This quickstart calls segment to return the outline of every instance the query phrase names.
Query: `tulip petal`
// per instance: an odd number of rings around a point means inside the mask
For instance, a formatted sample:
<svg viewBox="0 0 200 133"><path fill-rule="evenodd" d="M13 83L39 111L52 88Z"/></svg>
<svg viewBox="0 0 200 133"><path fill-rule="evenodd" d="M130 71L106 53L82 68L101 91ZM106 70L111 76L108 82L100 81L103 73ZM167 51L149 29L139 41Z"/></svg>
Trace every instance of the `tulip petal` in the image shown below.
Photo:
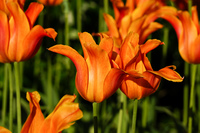
<svg viewBox="0 0 200 133"><path fill-rule="evenodd" d="M116 22L115 21L112 16L108 15L110 14L105 14L105 12L103 15L106 23L109 30L109 35L116 38L119 38L119 34Z"/></svg>
<svg viewBox="0 0 200 133"><path fill-rule="evenodd" d="M1 126L0 127L0 133L12 133L12 132L5 128Z"/></svg>
<svg viewBox="0 0 200 133"><path fill-rule="evenodd" d="M55 133L60 132L65 129L70 127L73 123L72 122L81 118L82 118L83 114L79 107L78 103L73 103L76 97L75 95L71 96L70 95L66 95L61 98L61 99L54 110L45 120L41 126L40 132L42 133L46 132L51 133Z"/></svg>
<svg viewBox="0 0 200 133"><path fill-rule="evenodd" d="M4 12L0 11L0 19L1 17L0 26L0 30L1 28L0 33L0 53L1 59L0 57L0 62L4 63L5 62L9 62L8 57L7 59L7 54L9 39L9 29L8 20L7 16Z"/></svg>
<svg viewBox="0 0 200 133"><path fill-rule="evenodd" d="M182 82L183 80L183 78L175 71L173 71L177 68L176 67L172 65L173 66L167 66L163 68L158 71L147 71L154 74L155 74L164 78L167 80L175 82Z"/></svg>
<svg viewBox="0 0 200 133"><path fill-rule="evenodd" d="M88 101L92 102L96 101L97 102L102 99L103 95L103 86L105 78L110 70L111 68L110 60L108 55L105 50L101 49L100 46L95 43L96 44L88 43L86 42L83 46L87 52L88 54L88 58L86 61L88 65L89 75L89 83L88 87L87 94Z"/></svg>
<svg viewBox="0 0 200 133"><path fill-rule="evenodd" d="M21 51L18 55L17 61L21 61L29 59L33 57L37 52L40 47L41 43L42 40L44 36L46 36L54 39L57 34L53 28L52 30L51 28L50 33L44 29L39 25L35 25L27 35L25 41L24 39L23 45L20 45L22 50Z"/></svg>
<svg viewBox="0 0 200 133"><path fill-rule="evenodd" d="M122 38L123 40L125 37L128 33L129 28L131 23L131 16L129 15L127 15L122 18L120 27L119 31Z"/></svg>
<svg viewBox="0 0 200 133"><path fill-rule="evenodd" d="M113 44L114 46L113 42L114 43L112 38L108 37L109 38L102 38L99 45L102 49L106 51L110 59L111 59L113 50Z"/></svg>
<svg viewBox="0 0 200 133"><path fill-rule="evenodd" d="M30 113L24 124L22 128L21 133L34 133L38 132L38 128L39 130L44 120L44 117L41 111L39 103L40 99L40 96L38 92L36 91L31 93L29 92L28 91L26 96L28 101L29 101L30 109Z"/></svg>
<svg viewBox="0 0 200 133"><path fill-rule="evenodd" d="M200 34L200 30L199 21L197 9L197 6L193 6L192 9L192 19L198 31L198 34Z"/></svg>
<svg viewBox="0 0 200 133"><path fill-rule="evenodd" d="M141 51L142 53L146 54L154 49L160 45L164 43L159 40L155 39L150 39L146 41L148 42L144 43L146 44L140 45Z"/></svg>
<svg viewBox="0 0 200 133"><path fill-rule="evenodd" d="M187 62L195 64L199 64L200 62L200 53L199 55L200 51L200 44L199 46L200 42L200 33L198 36L191 45L189 49L188 50L188 51L192 51L194 52L190 52L190 56L189 56L187 61L186 59Z"/></svg>
<svg viewBox="0 0 200 133"><path fill-rule="evenodd" d="M88 67L85 60L84 59L77 51L70 47L65 45L56 45L51 47L47 50L49 50L56 53L61 54L65 56L66 56L72 60L75 65L77 70L76 79L76 86L79 93L82 97L86 99L88 84L88 82L89 78L88 80L89 75L87 74L89 74Z"/></svg>
<svg viewBox="0 0 200 133"><path fill-rule="evenodd" d="M30 27L34 27L33 26L35 22L38 17L38 16L43 9L45 7L43 5L35 2L34 2L30 3L30 4L28 8L25 13L30 23Z"/></svg>
<svg viewBox="0 0 200 133"><path fill-rule="evenodd" d="M10 26L10 40L8 52L8 56L12 62L16 61L17 54L21 53L22 50L23 52L23 47L21 46L23 41L30 30L30 26L26 16L22 9L21 9L17 3L13 2L9 2L8 1L7 6L10 12L12 17L11 17L9 22Z"/></svg>

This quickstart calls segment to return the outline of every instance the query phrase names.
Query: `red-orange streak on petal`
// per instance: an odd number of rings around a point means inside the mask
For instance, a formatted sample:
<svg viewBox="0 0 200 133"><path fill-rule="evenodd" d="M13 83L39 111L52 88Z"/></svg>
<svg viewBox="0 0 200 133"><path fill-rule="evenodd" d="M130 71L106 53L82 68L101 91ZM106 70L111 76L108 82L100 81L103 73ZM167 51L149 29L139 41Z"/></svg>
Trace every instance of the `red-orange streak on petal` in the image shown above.
<svg viewBox="0 0 200 133"><path fill-rule="evenodd" d="M111 68L110 60L108 55L105 50L101 49L99 45L90 43L86 43L84 44L83 44L85 49L86 49L88 54L88 58L86 61L88 65L89 71L89 83L88 87L87 94L88 101L93 102L97 102L102 101L103 97L103 87L105 79L107 75Z"/></svg>
<svg viewBox="0 0 200 133"><path fill-rule="evenodd" d="M177 68L174 66L167 66L163 68L158 71L147 71L149 72L157 75L161 77L166 79L167 80L175 82L182 82L183 80L183 78L175 71L173 71Z"/></svg>
<svg viewBox="0 0 200 133"><path fill-rule="evenodd" d="M44 36L46 36L54 39L57 34L54 29L49 29L50 33L49 33L39 25L37 25L33 27L26 37L26 38L23 43L23 49L25 50L18 54L21 54L21 56L18 56L22 58L17 59L17 61L20 61L29 59L33 57L37 52L40 47L41 43L42 40Z"/></svg>
<svg viewBox="0 0 200 133"><path fill-rule="evenodd" d="M44 120L44 117L41 111L39 103L40 99L40 96L38 92L31 92L33 93L27 92L27 100L29 101L30 109L30 113L24 124L22 128L21 133L38 133L38 131L41 127L42 124Z"/></svg>
<svg viewBox="0 0 200 133"><path fill-rule="evenodd" d="M34 27L33 26L38 16L43 9L45 7L43 5L35 2L34 2L30 3L30 4L28 8L25 13L29 21L30 25L30 27Z"/></svg>
<svg viewBox="0 0 200 133"><path fill-rule="evenodd" d="M5 62L9 62L8 58L7 57L7 53L9 38L9 29L8 20L7 16L4 12L0 11L0 19L1 17L0 26L0 30L1 28L0 33L0 53L1 57L0 62L5 63Z"/></svg>
<svg viewBox="0 0 200 133"><path fill-rule="evenodd" d="M8 8L10 12L12 17L11 18L9 22L10 26L10 41L8 51L8 55L9 59L13 62L16 61L17 58L21 58L19 53L24 52L24 49L22 43L26 36L30 30L30 26L26 16L22 9L20 8L18 4L13 2L9 2L7 5Z"/></svg>
<svg viewBox="0 0 200 133"><path fill-rule="evenodd" d="M65 45L56 45L51 47L47 50L49 50L53 52L61 54L65 56L66 56L72 60L76 67L77 71L76 78L76 83L75 81L77 89L80 95L85 99L87 98L87 93L86 95L88 87L89 73L88 67L85 60L84 59L77 51L70 47Z"/></svg>

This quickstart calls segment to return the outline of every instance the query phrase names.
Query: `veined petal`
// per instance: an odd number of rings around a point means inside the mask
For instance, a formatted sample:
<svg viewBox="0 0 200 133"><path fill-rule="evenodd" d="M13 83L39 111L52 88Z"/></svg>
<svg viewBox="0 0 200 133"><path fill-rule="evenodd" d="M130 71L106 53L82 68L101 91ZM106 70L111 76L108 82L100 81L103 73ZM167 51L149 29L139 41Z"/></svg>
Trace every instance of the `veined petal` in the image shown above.
<svg viewBox="0 0 200 133"><path fill-rule="evenodd" d="M83 115L81 109L80 111L78 103L73 103L74 99L75 101L76 96L64 95L66 96L63 96L54 110L45 120L41 126L41 130L40 128L39 133L45 133L43 132L54 133L61 132L63 130L70 127L70 126L75 123L73 121L80 119Z"/></svg>
<svg viewBox="0 0 200 133"><path fill-rule="evenodd" d="M6 14L0 10L0 19L1 17L0 26L0 30L1 28L0 33L0 53L1 57L0 62L4 63L5 62L9 62L8 57L7 59L7 54L9 39L9 30L8 19Z"/></svg>
<svg viewBox="0 0 200 133"><path fill-rule="evenodd" d="M26 96L28 101L29 101L30 109L30 113L24 124L22 128L21 133L38 133L38 128L39 130L41 126L44 121L44 117L41 111L39 103L40 100L40 96L38 92L36 91L31 93L29 92L28 91Z"/></svg>
<svg viewBox="0 0 200 133"><path fill-rule="evenodd" d="M84 32L82 33L78 33L79 39L82 46L82 47L84 55L85 61L88 57L87 49L86 51L85 48L83 46L85 43L90 43L95 44L96 43L91 35L92 34L86 33L88 32Z"/></svg>
<svg viewBox="0 0 200 133"><path fill-rule="evenodd" d="M111 68L110 60L108 55L105 50L101 49L99 45L92 43L85 43L83 47L84 47L88 54L88 57L86 61L88 66L89 74L89 83L88 87L87 94L88 101L93 102L101 100L103 96L103 87L104 81L107 75Z"/></svg>
<svg viewBox="0 0 200 133"><path fill-rule="evenodd" d="M1 126L0 127L0 133L12 133L12 132L5 128Z"/></svg>
<svg viewBox="0 0 200 133"><path fill-rule="evenodd" d="M139 44L145 43L144 42L150 34L159 29L164 28L162 27L164 26L159 23L155 22L151 22L150 24L145 27L143 27L140 33L140 40Z"/></svg>
<svg viewBox="0 0 200 133"><path fill-rule="evenodd" d="M89 79L89 74L88 65L87 65L85 60L84 59L77 51L70 47L65 45L56 45L51 47L47 50L49 50L56 53L61 54L65 56L66 56L72 60L75 65L77 70L76 79L76 86L79 93L82 97L86 99L87 91Z"/></svg>
<svg viewBox="0 0 200 133"><path fill-rule="evenodd" d="M23 47L21 46L23 41L30 30L30 26L26 16L22 9L21 9L17 3L13 2L9 2L8 4L7 2L7 6L11 14L11 17L9 21L10 27L10 41L8 51L8 55L9 59L13 62L17 60L16 59L17 55L23 51Z"/></svg>
<svg viewBox="0 0 200 133"><path fill-rule="evenodd" d="M43 9L45 7L43 5L36 2L32 2L32 4L31 2L28 8L25 13L30 23L30 27L34 27L33 26L35 22L38 17L38 16Z"/></svg>
<svg viewBox="0 0 200 133"><path fill-rule="evenodd" d="M159 40L155 39L149 39L151 40L146 40L148 41L144 43L146 44L140 45L141 51L142 53L146 54L150 51L154 49L160 45L163 44L165 44Z"/></svg>
<svg viewBox="0 0 200 133"><path fill-rule="evenodd" d="M119 32L118 31L116 22L113 18L113 17L108 14L106 14L104 13L103 15L106 23L109 30L109 34L113 37L119 38Z"/></svg>
<svg viewBox="0 0 200 133"><path fill-rule="evenodd" d="M183 78L175 71L173 71L177 68L176 67L172 65L173 66L167 66L163 68L158 71L147 71L149 72L157 75L166 79L167 80L175 82L182 82L183 80Z"/></svg>
<svg viewBox="0 0 200 133"><path fill-rule="evenodd" d="M19 45L22 47L18 47L22 49L20 53L18 53L17 60L17 61L21 61L29 59L33 57L37 52L40 47L41 43L42 40L44 36L46 36L54 39L57 34L54 29L48 29L47 31L40 26L41 25L36 25L36 27L35 25L27 35L24 40L24 41L22 45ZM50 32L50 33L48 32L49 30Z"/></svg>

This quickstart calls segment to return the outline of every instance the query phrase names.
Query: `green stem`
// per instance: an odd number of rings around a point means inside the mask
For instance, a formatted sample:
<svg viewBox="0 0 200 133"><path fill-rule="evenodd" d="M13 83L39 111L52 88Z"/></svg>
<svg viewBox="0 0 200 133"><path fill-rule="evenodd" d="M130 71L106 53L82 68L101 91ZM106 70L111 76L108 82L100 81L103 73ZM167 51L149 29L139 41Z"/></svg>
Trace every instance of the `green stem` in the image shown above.
<svg viewBox="0 0 200 133"><path fill-rule="evenodd" d="M2 126L5 126L6 115L7 101L8 87L8 64L6 64L8 63L4 64L4 79L3 94L2 109Z"/></svg>
<svg viewBox="0 0 200 133"><path fill-rule="evenodd" d="M132 133L135 133L136 131L136 123L137 115L138 101L136 98L134 101L133 111L132 122Z"/></svg>
<svg viewBox="0 0 200 133"><path fill-rule="evenodd" d="M97 112L98 112L97 109L98 111L97 107L97 103L95 102L93 102L93 112L94 126L94 133L98 133L98 119Z"/></svg>
<svg viewBox="0 0 200 133"><path fill-rule="evenodd" d="M147 114L149 110L148 108L149 98L150 97L146 97L143 101L143 105L142 116L142 127L145 128L146 128L147 120Z"/></svg>
<svg viewBox="0 0 200 133"><path fill-rule="evenodd" d="M21 127L21 110L20 95L20 83L19 78L20 80L19 69L19 63L18 62L14 62L15 74L15 81L16 85L15 83L16 89L16 95L17 109L17 121L18 133L20 133Z"/></svg>
<svg viewBox="0 0 200 133"><path fill-rule="evenodd" d="M82 10L81 6L82 0L77 0L77 28L78 32L81 32L82 30L82 20L81 15L82 17L81 8Z"/></svg>
<svg viewBox="0 0 200 133"><path fill-rule="evenodd" d="M200 132L200 90L198 89L197 89L198 103L198 119L199 117L198 121L199 119L198 124L198 132ZM197 81L197 85L196 88L200 88L200 65L198 65L197 71L198 69L197 76L198 74L196 81Z"/></svg>
<svg viewBox="0 0 200 133"><path fill-rule="evenodd" d="M69 30L68 17L69 8L69 4L68 0L64 0L63 5L64 3L64 9L65 23L65 45L69 45Z"/></svg>
<svg viewBox="0 0 200 133"><path fill-rule="evenodd" d="M120 90L121 97L120 95L120 103L119 116L118 122L117 133L121 133L122 131L122 126L123 112L123 94Z"/></svg>
<svg viewBox="0 0 200 133"><path fill-rule="evenodd" d="M188 11L190 14L191 16L192 12L192 0L188 0Z"/></svg>
<svg viewBox="0 0 200 133"><path fill-rule="evenodd" d="M47 104L48 102L48 111L52 111L53 107L51 106L53 106L52 101L53 103L52 96L53 98L52 93L53 95L52 90L52 67L51 60L50 56L48 56L47 63L47 68L48 66L47 71L47 85L48 91L47 92L48 100Z"/></svg>
<svg viewBox="0 0 200 133"><path fill-rule="evenodd" d="M8 68L9 82L9 130L12 131L13 125L13 77L12 73L13 75L11 64L8 64Z"/></svg>
<svg viewBox="0 0 200 133"><path fill-rule="evenodd" d="M191 64L191 85L190 96L189 111L190 111L189 116L189 117L188 121L189 119L188 124L188 133L192 133L192 124L193 120L194 106L194 94L195 80L196 73L197 67L197 65Z"/></svg>
<svg viewBox="0 0 200 133"><path fill-rule="evenodd" d="M124 93L123 96L123 120L124 122L122 124L122 132L126 133L127 131L128 118L127 109L127 97Z"/></svg>
<svg viewBox="0 0 200 133"><path fill-rule="evenodd" d="M186 62L185 61L184 68L184 75L185 79L184 84L184 90L183 94L184 92L183 97L183 125L186 126L188 122L188 101L189 97L188 99L189 89L188 80L186 79L189 79L189 64Z"/></svg>
<svg viewBox="0 0 200 133"><path fill-rule="evenodd" d="M104 0L104 13L108 13L109 3L109 1L108 0ZM103 30L106 31L107 29L107 27L104 20L103 25L104 23ZM102 16L104 15L102 14L101 14Z"/></svg>

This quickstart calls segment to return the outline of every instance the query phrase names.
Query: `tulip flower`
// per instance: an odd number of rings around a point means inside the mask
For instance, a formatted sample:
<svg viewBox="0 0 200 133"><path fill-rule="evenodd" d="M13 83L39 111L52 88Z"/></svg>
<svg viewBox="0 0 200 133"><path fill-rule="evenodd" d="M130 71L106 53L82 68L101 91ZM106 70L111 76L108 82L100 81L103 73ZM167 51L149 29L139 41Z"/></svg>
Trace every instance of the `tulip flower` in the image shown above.
<svg viewBox="0 0 200 133"><path fill-rule="evenodd" d="M39 25L34 26L34 24L39 14L43 9L43 5L35 2L31 3L25 13L17 2L5 2L5 0L1 0L0 3L0 30L1 28L0 35L0 62L3 63L14 62L18 62L30 59L31 58L35 55L40 47L42 39L46 36L54 39L58 35L57 34L54 29L51 28L45 29Z"/></svg>
<svg viewBox="0 0 200 133"><path fill-rule="evenodd" d="M77 71L75 82L76 83L76 87L80 95L86 100L90 102L101 102L112 95L118 88L121 82L121 81L126 74L125 72L117 68L112 68L112 64L115 64L112 59L113 45L113 39L109 37L107 39L106 37L102 39L99 45L97 45L93 38L89 33L86 32L82 33L78 33L79 37L82 47L84 55L84 59L76 50L68 46L62 45L56 45L48 49L51 51L64 55L68 57L72 60L76 67Z"/></svg>
<svg viewBox="0 0 200 133"><path fill-rule="evenodd" d="M120 58L116 58L116 60L120 60L121 58L121 61L117 61L115 62L119 62L118 65L119 67L128 73L130 72L128 71L135 71L142 75L140 78L133 77L129 75L126 76L123 80L120 88L122 91L128 98L133 99L140 99L144 97L148 96L155 92L158 88L161 80L161 78L165 78L167 80L175 82L180 82L184 79L175 71L174 71L176 67L174 66L168 66L156 71L153 70L149 61L147 57L146 56L147 53L163 43L160 41L155 39L151 40L148 40L145 44L139 45L139 37L137 33L130 32L126 37L121 47L120 52L119 54Z"/></svg>
<svg viewBox="0 0 200 133"><path fill-rule="evenodd" d="M40 100L40 96L38 92L36 91L31 93L29 92L28 91L26 97L29 102L30 108L30 113L21 130L21 133L56 133L60 132L65 129L69 128L69 127L75 123L72 121L75 121L83 117L82 111L79 108L79 107L78 103L74 103L74 101L76 97L75 95L67 95L63 96L55 108L52 113L45 118L44 117L40 108L39 102ZM11 133L10 131L2 127L0 127L0 133L2 130L2 133Z"/></svg>
<svg viewBox="0 0 200 133"><path fill-rule="evenodd" d="M179 52L182 58L187 62L193 64L199 64L200 62L200 53L199 55L200 47L200 27L199 23L197 10L196 6L193 6L192 9L192 17L190 17L190 15L188 11L179 11L178 14L178 18L174 16L168 15L166 14L162 16L162 17L171 23L175 30L178 38L178 42L179 46L178 45Z"/></svg>
<svg viewBox="0 0 200 133"><path fill-rule="evenodd" d="M155 4L155 1L151 1L147 0L140 3L133 11L133 7L129 6L125 7L120 7L119 5L124 5L122 4L118 4L118 6L115 5L117 4L112 4L116 6L113 6L115 14L115 19L111 16L108 14L104 14L104 18L107 25L109 31L105 34L114 38L116 43L116 47L120 47L122 43L122 41L126 36L129 32L135 32L139 34L140 39L140 43L143 43L150 34L155 31L162 28L163 27L160 23L154 22L155 20L164 14L169 14L174 15L178 14L176 8L167 6L160 6L159 4ZM119 3L122 3L122 2L119 1ZM128 10L130 7L130 11Z"/></svg>
<svg viewBox="0 0 200 133"><path fill-rule="evenodd" d="M64 1L62 0L36 0L46 6L55 6L59 5Z"/></svg>

